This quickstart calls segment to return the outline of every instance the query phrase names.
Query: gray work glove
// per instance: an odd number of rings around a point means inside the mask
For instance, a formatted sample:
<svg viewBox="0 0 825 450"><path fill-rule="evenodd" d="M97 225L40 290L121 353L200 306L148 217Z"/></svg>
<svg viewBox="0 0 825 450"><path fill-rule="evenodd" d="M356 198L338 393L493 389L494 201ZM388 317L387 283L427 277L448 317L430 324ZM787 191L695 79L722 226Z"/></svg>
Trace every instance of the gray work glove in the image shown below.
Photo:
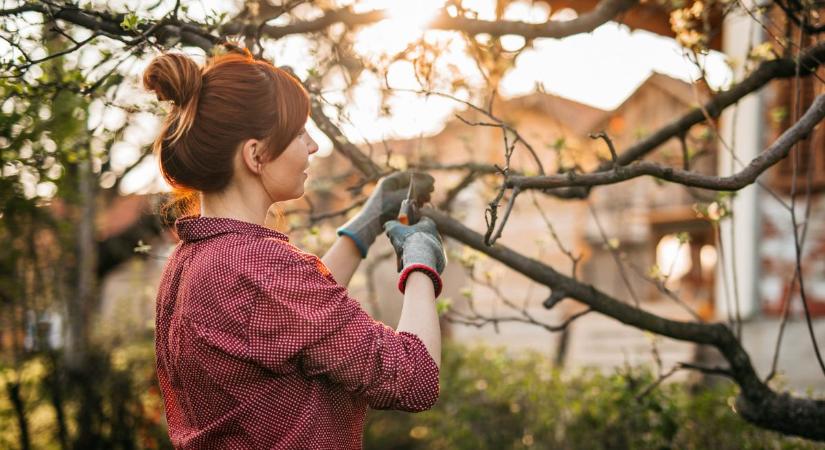
<svg viewBox="0 0 825 450"><path fill-rule="evenodd" d="M401 292L405 291L406 281L410 273L417 270L425 273L433 280L436 298L440 293L442 286L440 275L443 271L447 261L442 242L435 223L429 217L422 217L415 225L404 225L395 220L388 221L384 227L397 255L401 261L398 287Z"/></svg>
<svg viewBox="0 0 825 450"><path fill-rule="evenodd" d="M360 251L362 258L366 257L369 248L383 231L383 224L388 221L397 218L401 203L407 196L410 178L414 176L414 194L419 205L430 200L430 194L434 189L434 178L430 175L423 172L396 172L380 179L376 187L358 214L337 229L338 236L345 235L352 239Z"/></svg>

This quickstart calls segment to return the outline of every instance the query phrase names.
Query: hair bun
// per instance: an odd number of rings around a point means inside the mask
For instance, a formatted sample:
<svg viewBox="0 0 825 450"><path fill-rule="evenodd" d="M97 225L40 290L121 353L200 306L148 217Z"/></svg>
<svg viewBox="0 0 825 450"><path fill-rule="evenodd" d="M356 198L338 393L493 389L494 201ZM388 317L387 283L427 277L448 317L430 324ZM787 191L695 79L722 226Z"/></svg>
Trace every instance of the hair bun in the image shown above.
<svg viewBox="0 0 825 450"><path fill-rule="evenodd" d="M202 76L201 69L194 60L184 54L178 53L164 53L154 58L143 73L143 83L146 89L154 91L160 101L171 101L179 107L183 108L199 94L202 84Z"/></svg>

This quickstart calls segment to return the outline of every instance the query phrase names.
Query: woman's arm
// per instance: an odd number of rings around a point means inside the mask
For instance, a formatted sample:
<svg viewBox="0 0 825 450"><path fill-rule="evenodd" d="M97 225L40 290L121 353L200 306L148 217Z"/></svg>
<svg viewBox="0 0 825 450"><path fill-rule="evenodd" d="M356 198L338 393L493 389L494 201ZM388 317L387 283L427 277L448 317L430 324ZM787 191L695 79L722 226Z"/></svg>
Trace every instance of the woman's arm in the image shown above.
<svg viewBox="0 0 825 450"><path fill-rule="evenodd" d="M424 344L437 366L440 367L441 353L441 332L435 305L435 296L433 283L430 277L420 272L412 272L407 280L401 315L396 332L406 331L418 336ZM338 283L346 287L361 260L359 251L353 241L345 236L340 236L323 257L322 260Z"/></svg>
<svg viewBox="0 0 825 450"><path fill-rule="evenodd" d="M415 334L422 341L439 369L441 362L441 332L436 307L433 282L428 276L421 272L413 272L408 276L401 315L396 332L406 331Z"/></svg>
<svg viewBox="0 0 825 450"><path fill-rule="evenodd" d="M344 235L339 237L321 259L339 284L346 287L349 283L362 258L360 252L354 242L348 237Z"/></svg>
<svg viewBox="0 0 825 450"><path fill-rule="evenodd" d="M246 354L262 366L279 373L295 364L303 374L309 377L323 376L340 385L347 391L364 397L372 408L420 411L431 408L439 397L439 368L429 351L430 344L417 335L405 331L398 332L370 317L348 293L347 289L319 271L317 258L308 258L293 246L270 240L273 247L255 274L265 273L256 279L267 281L261 286L263 292L250 314ZM408 298L420 290L432 289L432 280L423 280L431 285L417 288L416 273L409 276ZM411 304L405 308L405 315L417 314L418 310ZM408 301L426 299L418 297Z"/></svg>

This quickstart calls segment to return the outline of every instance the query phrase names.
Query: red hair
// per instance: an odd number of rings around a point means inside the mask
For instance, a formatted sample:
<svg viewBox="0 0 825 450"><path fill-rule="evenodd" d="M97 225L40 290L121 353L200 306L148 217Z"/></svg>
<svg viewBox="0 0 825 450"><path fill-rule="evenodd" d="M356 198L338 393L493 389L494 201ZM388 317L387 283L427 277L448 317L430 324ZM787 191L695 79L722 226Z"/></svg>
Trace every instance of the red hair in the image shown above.
<svg viewBox="0 0 825 450"><path fill-rule="evenodd" d="M241 142L252 138L264 141L263 162L276 158L300 132L309 116L310 104L307 92L295 77L265 61L255 60L249 51L230 44L225 44L230 52L211 57L203 68L188 56L180 53L164 53L154 58L143 73L143 83L146 89L154 91L160 101L172 101L172 106L153 145L153 151L159 162L161 173L173 189L170 202L163 207L164 212L173 207L176 215L198 214L200 208L198 192L219 192L225 189L232 180L235 154Z"/></svg>

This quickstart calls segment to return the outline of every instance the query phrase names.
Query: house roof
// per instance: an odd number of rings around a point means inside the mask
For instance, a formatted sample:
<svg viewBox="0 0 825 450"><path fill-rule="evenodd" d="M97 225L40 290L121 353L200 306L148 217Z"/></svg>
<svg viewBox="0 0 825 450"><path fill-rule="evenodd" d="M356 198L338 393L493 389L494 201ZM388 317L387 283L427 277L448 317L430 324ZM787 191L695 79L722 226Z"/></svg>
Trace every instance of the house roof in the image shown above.
<svg viewBox="0 0 825 450"><path fill-rule="evenodd" d="M528 108L551 116L565 126L578 134L586 134L592 130L592 125L604 118L609 113L607 111L552 94L542 93L535 93L524 96L505 100L501 105L507 108Z"/></svg>
<svg viewBox="0 0 825 450"><path fill-rule="evenodd" d="M605 123L612 117L621 115L629 108L638 107L636 101L640 93L650 90L655 90L657 94L666 96L687 107L692 108L698 105L698 101L703 101L707 99L707 93L699 86L695 92L693 85L684 81L657 72L653 72L650 76L641 83L633 93L624 100L618 107L606 114L601 119L591 123L592 129L603 128ZM699 96L697 99L697 90Z"/></svg>
<svg viewBox="0 0 825 450"><path fill-rule="evenodd" d="M633 93L649 87L656 87L673 97L677 100L686 105L691 106L697 104L697 99L693 85L682 80L677 79L661 73L653 72ZM701 89L699 89L700 95L700 99L702 98Z"/></svg>

